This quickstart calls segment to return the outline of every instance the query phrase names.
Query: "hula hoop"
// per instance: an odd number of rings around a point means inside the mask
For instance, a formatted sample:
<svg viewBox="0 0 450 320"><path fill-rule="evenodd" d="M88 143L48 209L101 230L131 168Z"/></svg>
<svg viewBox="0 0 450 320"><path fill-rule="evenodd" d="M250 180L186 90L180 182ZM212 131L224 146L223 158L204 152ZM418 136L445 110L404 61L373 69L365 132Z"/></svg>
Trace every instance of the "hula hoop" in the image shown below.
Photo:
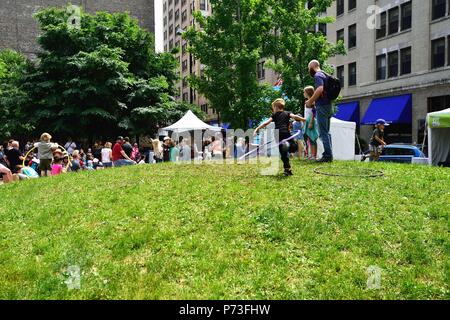
<svg viewBox="0 0 450 320"><path fill-rule="evenodd" d="M259 147L245 154L239 158L239 160L243 160L247 157L254 153L259 149L268 145L274 142L272 141L271 141ZM280 146L280 145L293 139L301 134L301 132L300 131L286 139L283 140L277 144L276 145L275 147Z"/></svg>
<svg viewBox="0 0 450 320"><path fill-rule="evenodd" d="M323 171L324 167L319 167L314 169L314 173L327 176L338 177L349 177L370 178L375 178L382 177L384 176L384 172L379 170L367 169L360 169L361 174L353 174L333 173Z"/></svg>
<svg viewBox="0 0 450 320"><path fill-rule="evenodd" d="M22 166L25 167L25 162L28 157L29 154L37 148L35 147L32 148L28 151L24 157L24 159L22 163ZM68 154L69 158L68 156L69 161L69 165L71 165L70 155L69 154L66 149L62 146L58 144L58 147Z"/></svg>

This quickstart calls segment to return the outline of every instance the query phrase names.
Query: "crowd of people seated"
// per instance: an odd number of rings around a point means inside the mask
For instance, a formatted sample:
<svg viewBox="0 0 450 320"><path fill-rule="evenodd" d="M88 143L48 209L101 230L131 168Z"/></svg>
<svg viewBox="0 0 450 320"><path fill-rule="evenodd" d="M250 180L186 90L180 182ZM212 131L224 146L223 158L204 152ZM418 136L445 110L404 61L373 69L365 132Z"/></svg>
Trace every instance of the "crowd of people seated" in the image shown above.
<svg viewBox="0 0 450 320"><path fill-rule="evenodd" d="M200 147L187 138L176 141L168 137L161 140L152 138L150 148L140 149L137 143L132 144L129 138L119 136L114 143L108 142L103 143L98 141L86 150L70 138L64 145L52 142L52 136L47 133L43 133L38 141L28 142L22 148L18 141L12 139L5 145L0 145L0 182L9 183L14 181L32 179L57 175L85 170L98 170L137 164L153 164L165 162L186 162L196 160L203 160L222 159L226 157L241 157L247 149L248 145L243 137L235 140L234 144L234 153L226 145L220 134L204 141Z"/></svg>

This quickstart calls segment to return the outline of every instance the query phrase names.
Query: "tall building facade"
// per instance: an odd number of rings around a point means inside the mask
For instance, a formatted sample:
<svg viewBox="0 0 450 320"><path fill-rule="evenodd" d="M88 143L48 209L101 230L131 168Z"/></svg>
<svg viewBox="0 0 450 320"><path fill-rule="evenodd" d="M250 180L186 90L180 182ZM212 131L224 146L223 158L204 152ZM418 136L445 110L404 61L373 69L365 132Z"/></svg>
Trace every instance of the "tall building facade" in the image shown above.
<svg viewBox="0 0 450 320"><path fill-rule="evenodd" d="M338 114L346 120L356 121L360 126L360 133L363 138L369 138L375 117L384 118L390 122L388 142L412 142L421 143L423 139L426 113L450 108L450 0L336 0L326 13L337 18L334 24L328 25L327 36L332 43L343 39L347 49L347 55L337 56L327 62L334 66L343 87L343 99Z"/></svg>
<svg viewBox="0 0 450 320"><path fill-rule="evenodd" d="M64 7L69 3L83 7L86 11L92 13L100 11L115 12L122 12L127 11L133 16L138 19L141 26L153 33L155 28L154 11L154 0L133 0L131 1L119 0L21 0L0 0L0 49L9 48L19 51L31 57L37 53L38 49L36 41L39 32L37 22L33 19L33 15L41 9L47 7L53 6Z"/></svg>

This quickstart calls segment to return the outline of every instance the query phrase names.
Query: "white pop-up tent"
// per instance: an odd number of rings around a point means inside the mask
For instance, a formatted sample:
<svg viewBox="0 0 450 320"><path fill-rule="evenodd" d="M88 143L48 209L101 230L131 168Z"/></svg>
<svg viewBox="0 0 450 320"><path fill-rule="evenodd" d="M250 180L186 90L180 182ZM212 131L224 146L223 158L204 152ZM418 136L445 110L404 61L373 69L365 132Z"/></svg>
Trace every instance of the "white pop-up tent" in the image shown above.
<svg viewBox="0 0 450 320"><path fill-rule="evenodd" d="M170 126L163 129L164 131L181 132L191 131L204 130L220 131L223 128L209 125L200 120L193 112L189 110L180 120Z"/></svg>
<svg viewBox="0 0 450 320"><path fill-rule="evenodd" d="M450 109L446 109L438 112L430 113L427 116L428 132L428 141L429 157L429 161L431 165L437 165L444 162L450 162Z"/></svg>
<svg viewBox="0 0 450 320"><path fill-rule="evenodd" d="M352 161L355 160L355 152L356 122L351 122L343 121L335 118L331 118L330 128L330 132L332 140L333 158L336 160ZM324 150L322 143L319 138L318 143L318 155L320 156Z"/></svg>

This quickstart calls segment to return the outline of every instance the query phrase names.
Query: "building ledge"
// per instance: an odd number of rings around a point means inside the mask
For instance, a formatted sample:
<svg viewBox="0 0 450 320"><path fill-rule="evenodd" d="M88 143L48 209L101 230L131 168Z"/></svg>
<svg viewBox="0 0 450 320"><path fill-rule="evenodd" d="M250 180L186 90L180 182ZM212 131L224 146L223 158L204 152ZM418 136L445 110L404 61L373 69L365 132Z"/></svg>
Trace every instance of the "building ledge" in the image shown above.
<svg viewBox="0 0 450 320"><path fill-rule="evenodd" d="M360 84L359 87L364 87L381 84L385 84L391 82L395 82L395 81L407 79L416 77L423 76L430 74L437 73L444 71L450 71L450 66L445 66L447 67L443 67L435 69L427 70L425 71L412 73L403 75L396 77L386 79L363 83Z"/></svg>
<svg viewBox="0 0 450 320"><path fill-rule="evenodd" d="M369 97L380 96L390 94L398 94L402 92L416 90L421 90L426 89L432 87L450 85L450 79L442 79L440 80L434 81L426 83L421 83L409 85L395 87L387 89L381 90L372 90L359 94L347 95L343 97L343 101L345 102L350 100L354 100Z"/></svg>
<svg viewBox="0 0 450 320"><path fill-rule="evenodd" d="M431 20L430 23L430 25L439 23L440 22L450 19L450 15L449 15L442 17L435 20Z"/></svg>
<svg viewBox="0 0 450 320"><path fill-rule="evenodd" d="M401 35L408 33L412 31L412 28L410 28L406 30L403 30L394 34L391 34L379 39L375 39L377 40L375 42L377 43L394 38Z"/></svg>

